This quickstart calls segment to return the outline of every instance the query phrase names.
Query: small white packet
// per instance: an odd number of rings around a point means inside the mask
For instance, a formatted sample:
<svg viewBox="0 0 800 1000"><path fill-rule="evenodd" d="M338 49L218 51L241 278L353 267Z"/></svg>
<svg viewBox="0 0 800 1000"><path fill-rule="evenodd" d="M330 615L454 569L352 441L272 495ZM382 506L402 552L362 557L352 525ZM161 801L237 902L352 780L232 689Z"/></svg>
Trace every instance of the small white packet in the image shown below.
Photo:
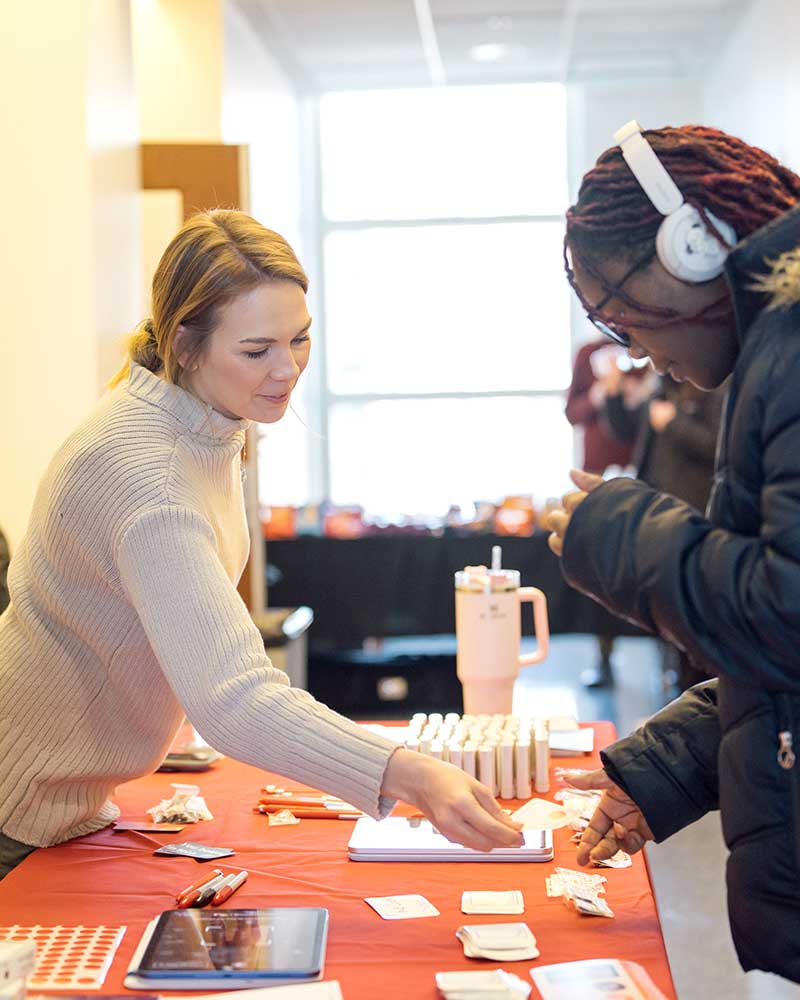
<svg viewBox="0 0 800 1000"><path fill-rule="evenodd" d="M552 898L564 895L565 890L578 892L587 895L596 895L605 891L604 885L607 881L606 876L567 869L558 867L553 874L545 877L547 896Z"/></svg>
<svg viewBox="0 0 800 1000"><path fill-rule="evenodd" d="M470 914L520 914L524 912L524 898L522 892L518 890L500 891L482 891L474 890L462 892L461 908L463 913Z"/></svg>
<svg viewBox="0 0 800 1000"><path fill-rule="evenodd" d="M294 815L289 809L284 809L274 813L267 813L268 826L295 825L301 822L299 818Z"/></svg>
<svg viewBox="0 0 800 1000"><path fill-rule="evenodd" d="M422 895L414 894L380 897L367 897L364 901L374 909L383 919L390 920L439 916L440 913L433 904Z"/></svg>
<svg viewBox="0 0 800 1000"><path fill-rule="evenodd" d="M456 930L456 935L461 942L467 957L482 958L497 961L514 961L527 960L539 957L539 951L536 946L536 938L525 923L466 925Z"/></svg>
<svg viewBox="0 0 800 1000"><path fill-rule="evenodd" d="M164 799L157 805L146 810L153 818L156 823L168 822L175 823L194 823L200 821L212 820L213 816L207 806L203 797L199 795L199 786L193 785L172 783L175 792L170 800Z"/></svg>
<svg viewBox="0 0 800 1000"><path fill-rule="evenodd" d="M489 971L472 971L438 972L435 977L437 989L447 1000L526 1000L530 995L531 989L529 985L518 977L501 969Z"/></svg>
<svg viewBox="0 0 800 1000"><path fill-rule="evenodd" d="M629 854L622 850L620 850L614 855L608 859L600 860L591 859L594 865L600 867L605 867L619 869L627 868L632 866L632 860Z"/></svg>
<svg viewBox="0 0 800 1000"><path fill-rule="evenodd" d="M534 798L530 800L514 812L511 817L515 822L522 823L524 829L547 830L559 829L568 825L571 819L570 813L564 807L547 800Z"/></svg>

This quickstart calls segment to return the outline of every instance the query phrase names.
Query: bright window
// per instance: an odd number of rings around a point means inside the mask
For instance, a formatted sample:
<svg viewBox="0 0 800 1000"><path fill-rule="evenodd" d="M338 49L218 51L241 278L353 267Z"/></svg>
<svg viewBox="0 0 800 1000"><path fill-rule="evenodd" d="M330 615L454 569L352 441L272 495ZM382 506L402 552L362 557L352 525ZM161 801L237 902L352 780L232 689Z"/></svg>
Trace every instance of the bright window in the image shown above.
<svg viewBox="0 0 800 1000"><path fill-rule="evenodd" d="M263 445L265 465L280 469L296 448L311 452L311 475L278 489L265 468L262 495L269 502L301 502L329 497L337 504L361 504L371 515L443 515L450 505L531 492L539 501L567 489L573 437L563 414L563 393L570 380L569 294L562 267L563 213L567 203L565 91L559 84L334 93L320 98L320 265L324 306L314 318L316 386L299 408L311 431L291 417L270 430Z"/></svg>

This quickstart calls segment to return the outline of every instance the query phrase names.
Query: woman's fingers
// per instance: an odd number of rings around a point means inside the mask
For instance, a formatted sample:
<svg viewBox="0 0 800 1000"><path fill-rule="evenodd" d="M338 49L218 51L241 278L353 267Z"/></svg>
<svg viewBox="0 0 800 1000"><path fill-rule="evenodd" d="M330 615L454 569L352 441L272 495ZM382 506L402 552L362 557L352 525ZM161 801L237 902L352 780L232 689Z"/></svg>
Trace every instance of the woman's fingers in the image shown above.
<svg viewBox="0 0 800 1000"><path fill-rule="evenodd" d="M461 818L474 830L477 835L489 841L491 847L520 847L525 842L521 832L521 825L511 820L500 808L488 788L476 782L473 791L473 797L465 802L460 811Z"/></svg>

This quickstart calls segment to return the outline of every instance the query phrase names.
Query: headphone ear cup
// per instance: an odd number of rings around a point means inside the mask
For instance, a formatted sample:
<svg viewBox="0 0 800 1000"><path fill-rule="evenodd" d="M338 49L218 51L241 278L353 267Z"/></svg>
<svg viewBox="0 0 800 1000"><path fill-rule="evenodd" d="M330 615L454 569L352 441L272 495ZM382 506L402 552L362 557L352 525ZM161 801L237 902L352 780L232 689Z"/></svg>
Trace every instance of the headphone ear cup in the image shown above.
<svg viewBox="0 0 800 1000"><path fill-rule="evenodd" d="M693 283L702 283L717 277L722 273L725 260L731 248L736 242L736 235L731 226L709 213L709 217L728 246L724 245L711 234L699 212L691 205L685 203L665 217L657 233L656 246L659 260L668 272L680 280Z"/></svg>

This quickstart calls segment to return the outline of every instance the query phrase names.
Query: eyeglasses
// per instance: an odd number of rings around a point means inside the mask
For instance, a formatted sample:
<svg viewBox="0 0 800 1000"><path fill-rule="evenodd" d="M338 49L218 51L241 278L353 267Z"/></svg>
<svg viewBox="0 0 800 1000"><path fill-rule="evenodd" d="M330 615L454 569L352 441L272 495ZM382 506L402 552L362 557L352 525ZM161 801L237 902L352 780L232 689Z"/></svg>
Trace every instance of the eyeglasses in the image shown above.
<svg viewBox="0 0 800 1000"><path fill-rule="evenodd" d="M655 251L651 251L633 264L616 285L605 294L598 303L591 307L587 307L587 317L599 332L625 349L629 349L631 345L631 338L627 331L619 324L614 321L601 320L598 315L613 297L621 290L624 285L634 274L648 266L655 256ZM583 303L587 305L581 296Z"/></svg>

